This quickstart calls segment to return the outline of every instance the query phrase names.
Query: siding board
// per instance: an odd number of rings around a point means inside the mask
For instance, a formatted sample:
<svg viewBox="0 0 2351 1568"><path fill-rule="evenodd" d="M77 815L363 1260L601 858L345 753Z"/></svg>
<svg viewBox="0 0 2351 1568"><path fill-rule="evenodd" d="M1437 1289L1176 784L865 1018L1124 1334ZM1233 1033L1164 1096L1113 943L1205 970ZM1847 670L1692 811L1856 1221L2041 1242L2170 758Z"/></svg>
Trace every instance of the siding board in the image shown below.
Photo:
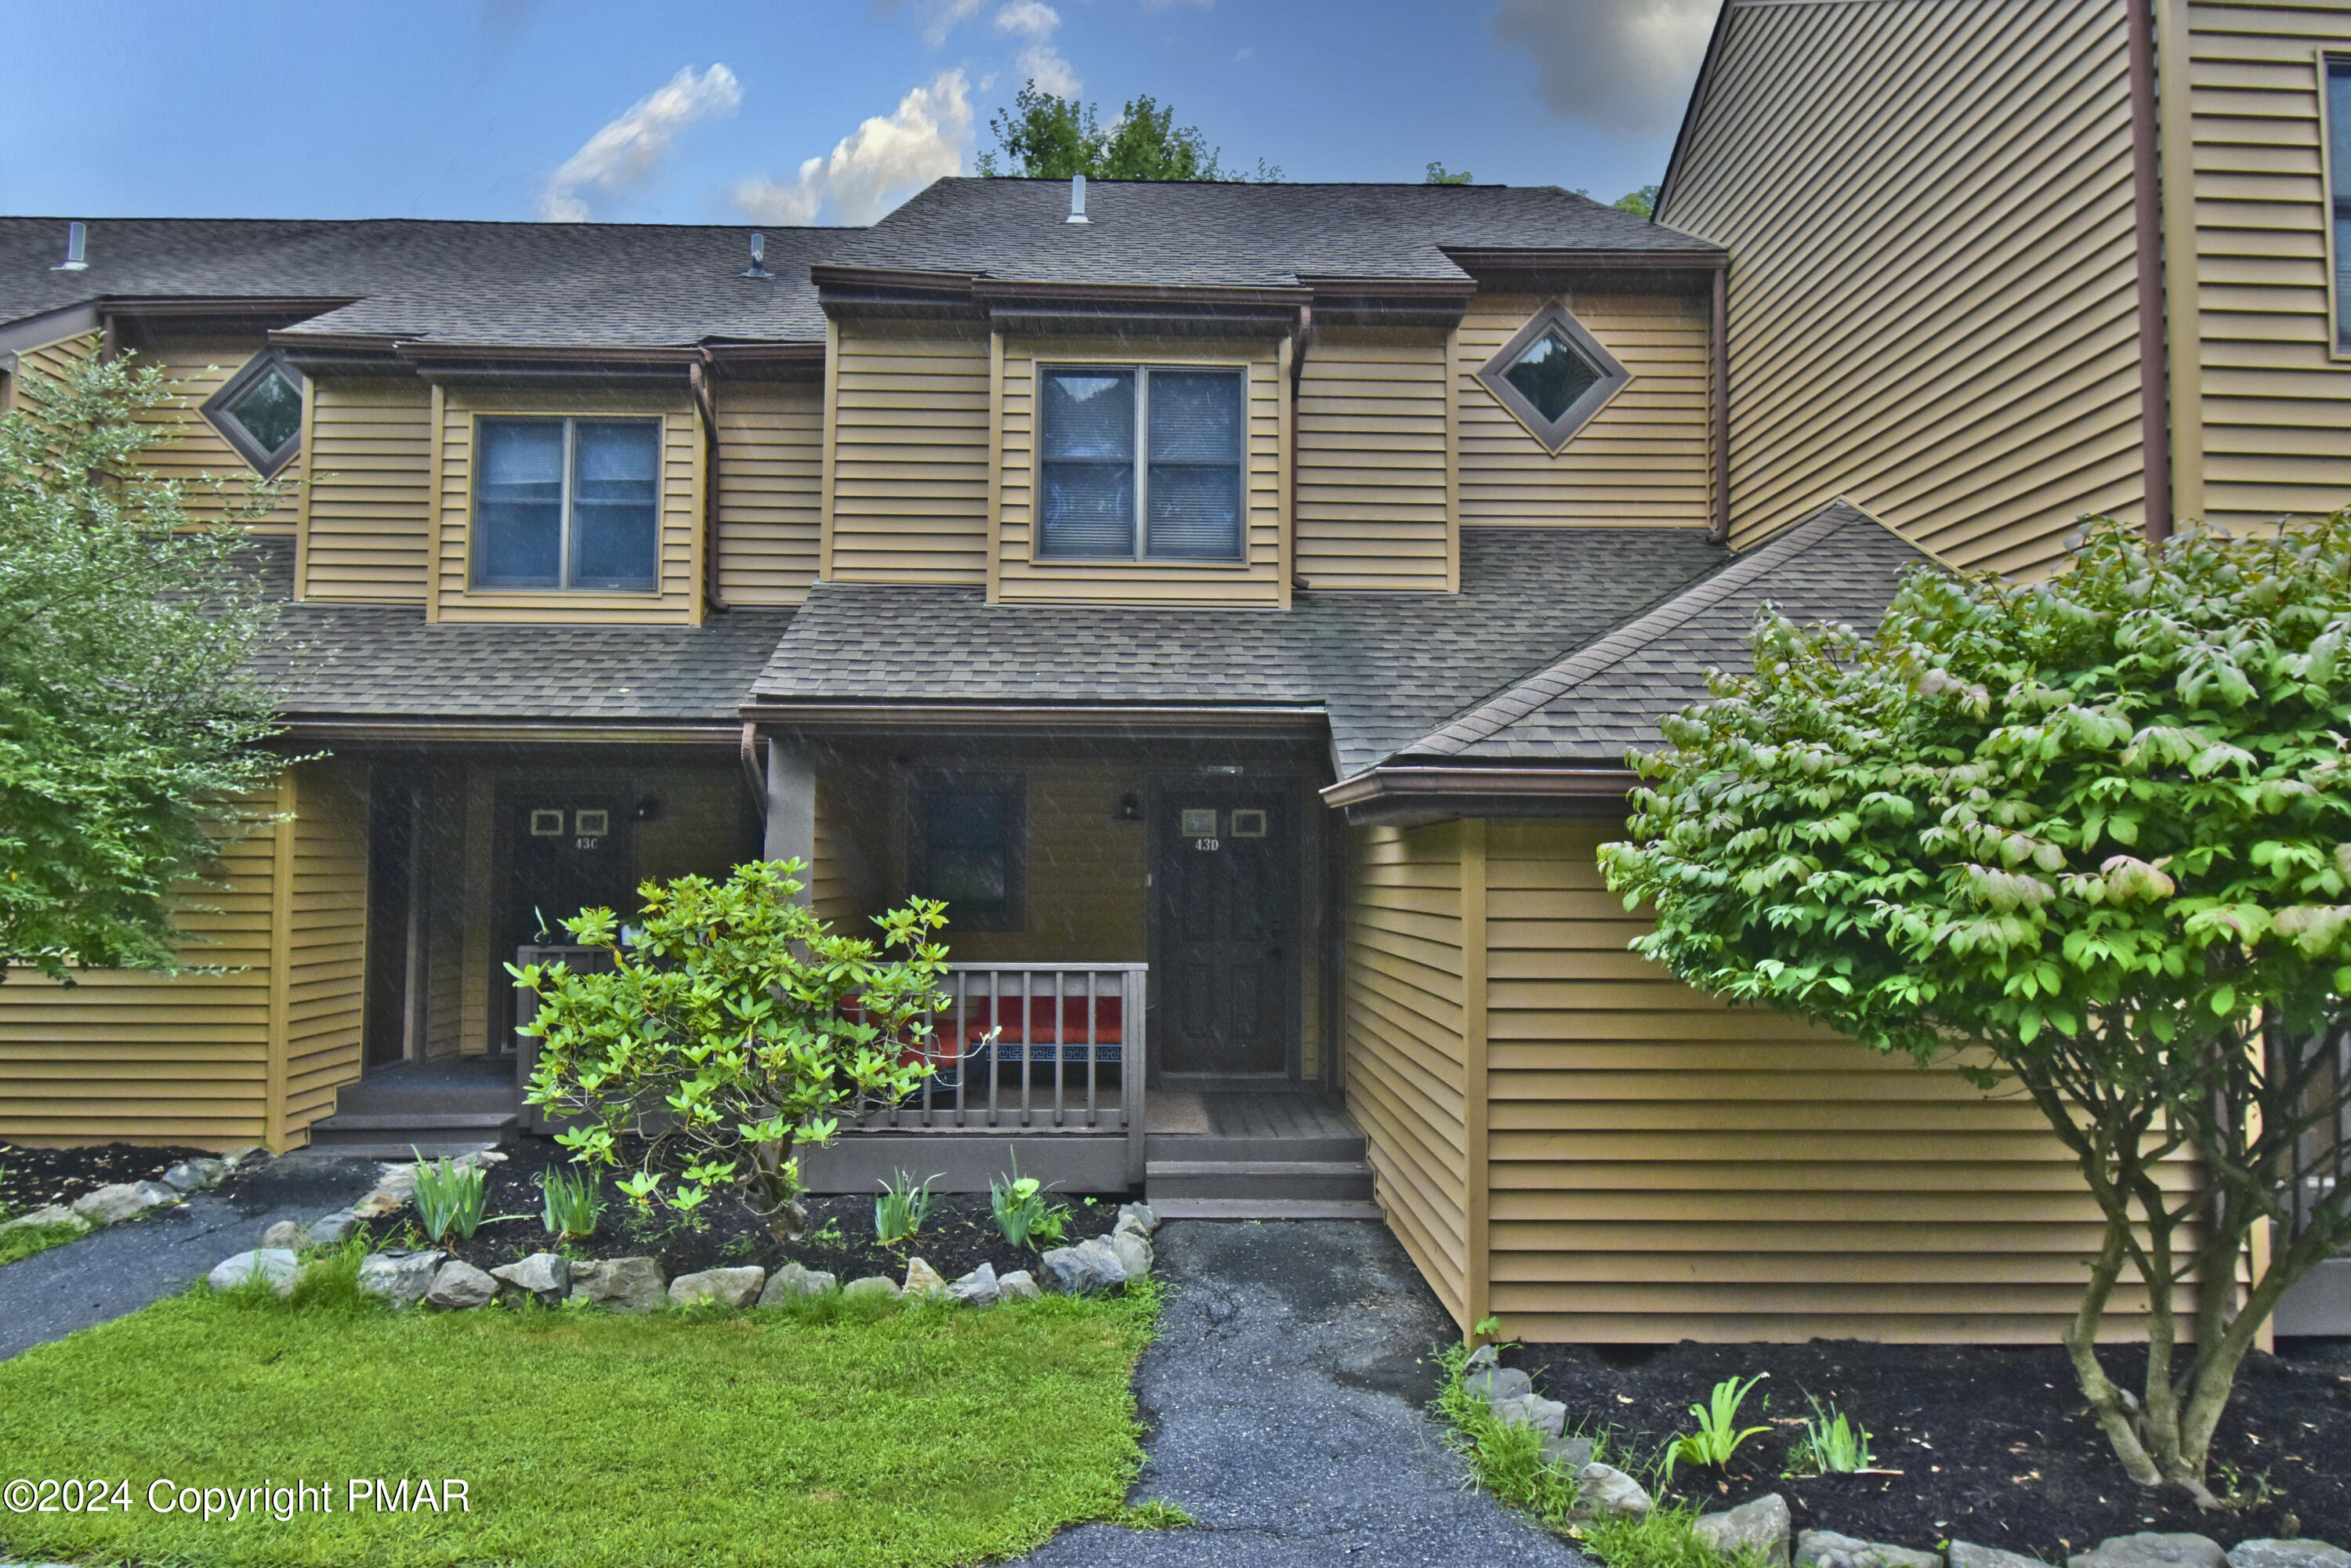
<svg viewBox="0 0 2351 1568"><path fill-rule="evenodd" d="M769 382L720 381L716 392L719 449L719 595L730 605L789 605L799 603L818 574L820 525L823 417L821 381L812 376L805 380Z"/></svg>

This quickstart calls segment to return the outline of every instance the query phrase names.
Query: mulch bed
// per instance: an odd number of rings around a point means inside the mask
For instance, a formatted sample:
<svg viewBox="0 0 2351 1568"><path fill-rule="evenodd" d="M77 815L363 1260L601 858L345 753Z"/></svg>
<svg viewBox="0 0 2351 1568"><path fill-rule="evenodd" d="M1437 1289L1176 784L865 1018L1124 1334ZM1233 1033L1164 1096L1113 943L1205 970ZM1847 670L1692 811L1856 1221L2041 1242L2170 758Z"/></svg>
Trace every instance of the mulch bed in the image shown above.
<svg viewBox="0 0 2351 1568"><path fill-rule="evenodd" d="M1927 1346L1818 1341L1801 1345L1523 1346L1505 1352L1504 1362L1528 1370L1541 1393L1567 1405L1570 1429L1608 1430L1614 1453L1646 1465L1668 1438L1693 1427L1690 1411L1721 1378L1771 1374L1748 1397L1739 1426L1772 1426L1736 1454L1729 1475L1681 1467L1672 1493L1704 1509L1719 1509L1776 1490L1787 1500L1796 1526L1926 1549L1950 1538L2024 1552L2055 1564L2108 1537L2144 1531L2201 1532L2228 1546L2252 1538L2308 1536L2351 1545L2351 1358L2340 1345L2317 1343L2246 1360L2213 1446L2210 1485L2259 1497L2231 1512L2205 1513L2179 1493L2140 1488L2127 1479L2086 1408L2063 1351L2053 1347ZM1876 1466L1897 1473L1782 1478L1810 1394L1848 1413L1871 1433ZM2110 1376L2132 1389L2144 1378L2145 1351L2116 1346L2103 1354Z"/></svg>
<svg viewBox="0 0 2351 1568"><path fill-rule="evenodd" d="M0 1144L0 1218L52 1204L68 1204L104 1186L160 1178L163 1173L181 1161L206 1155L209 1151L190 1147L159 1147L116 1143L71 1148L33 1148Z"/></svg>
<svg viewBox="0 0 2351 1568"><path fill-rule="evenodd" d="M669 1277L709 1269L757 1264L773 1271L788 1261L834 1273L841 1282L875 1273L903 1281L908 1259L917 1255L950 1281L987 1260L1000 1273L1039 1268L1038 1252L1008 1247L994 1223L987 1194L937 1194L920 1236L896 1249L882 1248L875 1237L872 1194L808 1197L811 1233L789 1246L778 1242L732 1197L718 1193L703 1207L699 1228L683 1225L672 1210L641 1215L607 1178L602 1182L606 1204L597 1235L568 1245L577 1258L652 1255ZM559 1149L528 1145L489 1169L485 1213L493 1218L470 1239L444 1244L455 1256L486 1270L554 1246L540 1219L541 1196L535 1177L551 1165L579 1172ZM1091 1207L1078 1196L1056 1192L1050 1197L1071 1209L1064 1241L1107 1233L1114 1224L1120 1198L1098 1197ZM412 1209L402 1211L395 1227L414 1218Z"/></svg>

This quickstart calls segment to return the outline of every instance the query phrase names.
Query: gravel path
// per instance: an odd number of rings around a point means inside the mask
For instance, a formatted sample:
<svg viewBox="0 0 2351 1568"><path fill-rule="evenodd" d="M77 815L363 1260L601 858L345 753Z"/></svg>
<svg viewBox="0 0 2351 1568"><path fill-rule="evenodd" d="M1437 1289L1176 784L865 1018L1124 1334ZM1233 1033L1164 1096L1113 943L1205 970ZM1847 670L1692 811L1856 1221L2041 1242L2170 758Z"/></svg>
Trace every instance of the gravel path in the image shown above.
<svg viewBox="0 0 2351 1568"><path fill-rule="evenodd" d="M0 1359L138 1310L201 1279L224 1258L258 1244L263 1230L279 1219L311 1220L360 1199L374 1186L379 1171L375 1162L298 1154L238 1176L222 1189L196 1194L179 1206L156 1211L0 1268Z"/></svg>
<svg viewBox="0 0 2351 1568"><path fill-rule="evenodd" d="M1176 1286L1163 1315L1161 1339L1142 1357L1136 1381L1148 1458L1133 1500L1166 1499L1198 1521L1198 1529L1145 1532L1092 1524L1066 1532L1021 1562L1034 1568L1269 1568L1394 1565L1397 1568L1589 1568L1562 1542L1464 1484L1464 1470L1425 1411L1437 1375L1430 1347L1456 1337L1453 1326L1391 1235L1377 1222L1176 1223L1164 1225L1155 1238L1159 1273Z"/></svg>

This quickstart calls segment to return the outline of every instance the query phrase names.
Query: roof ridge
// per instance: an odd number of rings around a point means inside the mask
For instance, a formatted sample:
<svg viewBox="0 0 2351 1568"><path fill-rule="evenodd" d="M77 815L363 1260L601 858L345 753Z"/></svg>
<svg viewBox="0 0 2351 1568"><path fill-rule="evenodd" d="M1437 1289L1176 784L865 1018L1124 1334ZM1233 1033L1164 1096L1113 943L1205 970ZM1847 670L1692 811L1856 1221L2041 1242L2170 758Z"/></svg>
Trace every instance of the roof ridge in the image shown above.
<svg viewBox="0 0 2351 1568"><path fill-rule="evenodd" d="M1551 703L1847 527L1876 521L1841 497L1635 618L1500 692L1391 755L1457 755Z"/></svg>

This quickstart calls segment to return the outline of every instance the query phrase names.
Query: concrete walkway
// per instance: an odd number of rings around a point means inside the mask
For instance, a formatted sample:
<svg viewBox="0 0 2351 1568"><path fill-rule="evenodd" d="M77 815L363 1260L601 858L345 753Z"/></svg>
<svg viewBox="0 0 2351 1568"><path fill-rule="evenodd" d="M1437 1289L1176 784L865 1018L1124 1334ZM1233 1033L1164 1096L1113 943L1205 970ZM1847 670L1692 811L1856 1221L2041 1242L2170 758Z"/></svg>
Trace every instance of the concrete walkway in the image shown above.
<svg viewBox="0 0 2351 1568"><path fill-rule="evenodd" d="M156 1211L0 1268L0 1359L138 1310L204 1277L222 1259L257 1244L265 1228L279 1219L308 1221L359 1200L376 1184L379 1167L371 1161L298 1154L238 1176L221 1190L194 1194L182 1205Z"/></svg>
<svg viewBox="0 0 2351 1568"><path fill-rule="evenodd" d="M1363 1221L1171 1222L1156 1237L1159 1272L1177 1287L1163 1316L1162 1338L1143 1356L1136 1380L1149 1458L1131 1500L1165 1499L1196 1519L1198 1529L1138 1532L1099 1524L1069 1531L1021 1562L1036 1568L1325 1568L1332 1564L1417 1568L1590 1568L1562 1542L1464 1484L1465 1471L1425 1408L1438 1377L1430 1347L1456 1338L1455 1329L1384 1226Z"/></svg>

